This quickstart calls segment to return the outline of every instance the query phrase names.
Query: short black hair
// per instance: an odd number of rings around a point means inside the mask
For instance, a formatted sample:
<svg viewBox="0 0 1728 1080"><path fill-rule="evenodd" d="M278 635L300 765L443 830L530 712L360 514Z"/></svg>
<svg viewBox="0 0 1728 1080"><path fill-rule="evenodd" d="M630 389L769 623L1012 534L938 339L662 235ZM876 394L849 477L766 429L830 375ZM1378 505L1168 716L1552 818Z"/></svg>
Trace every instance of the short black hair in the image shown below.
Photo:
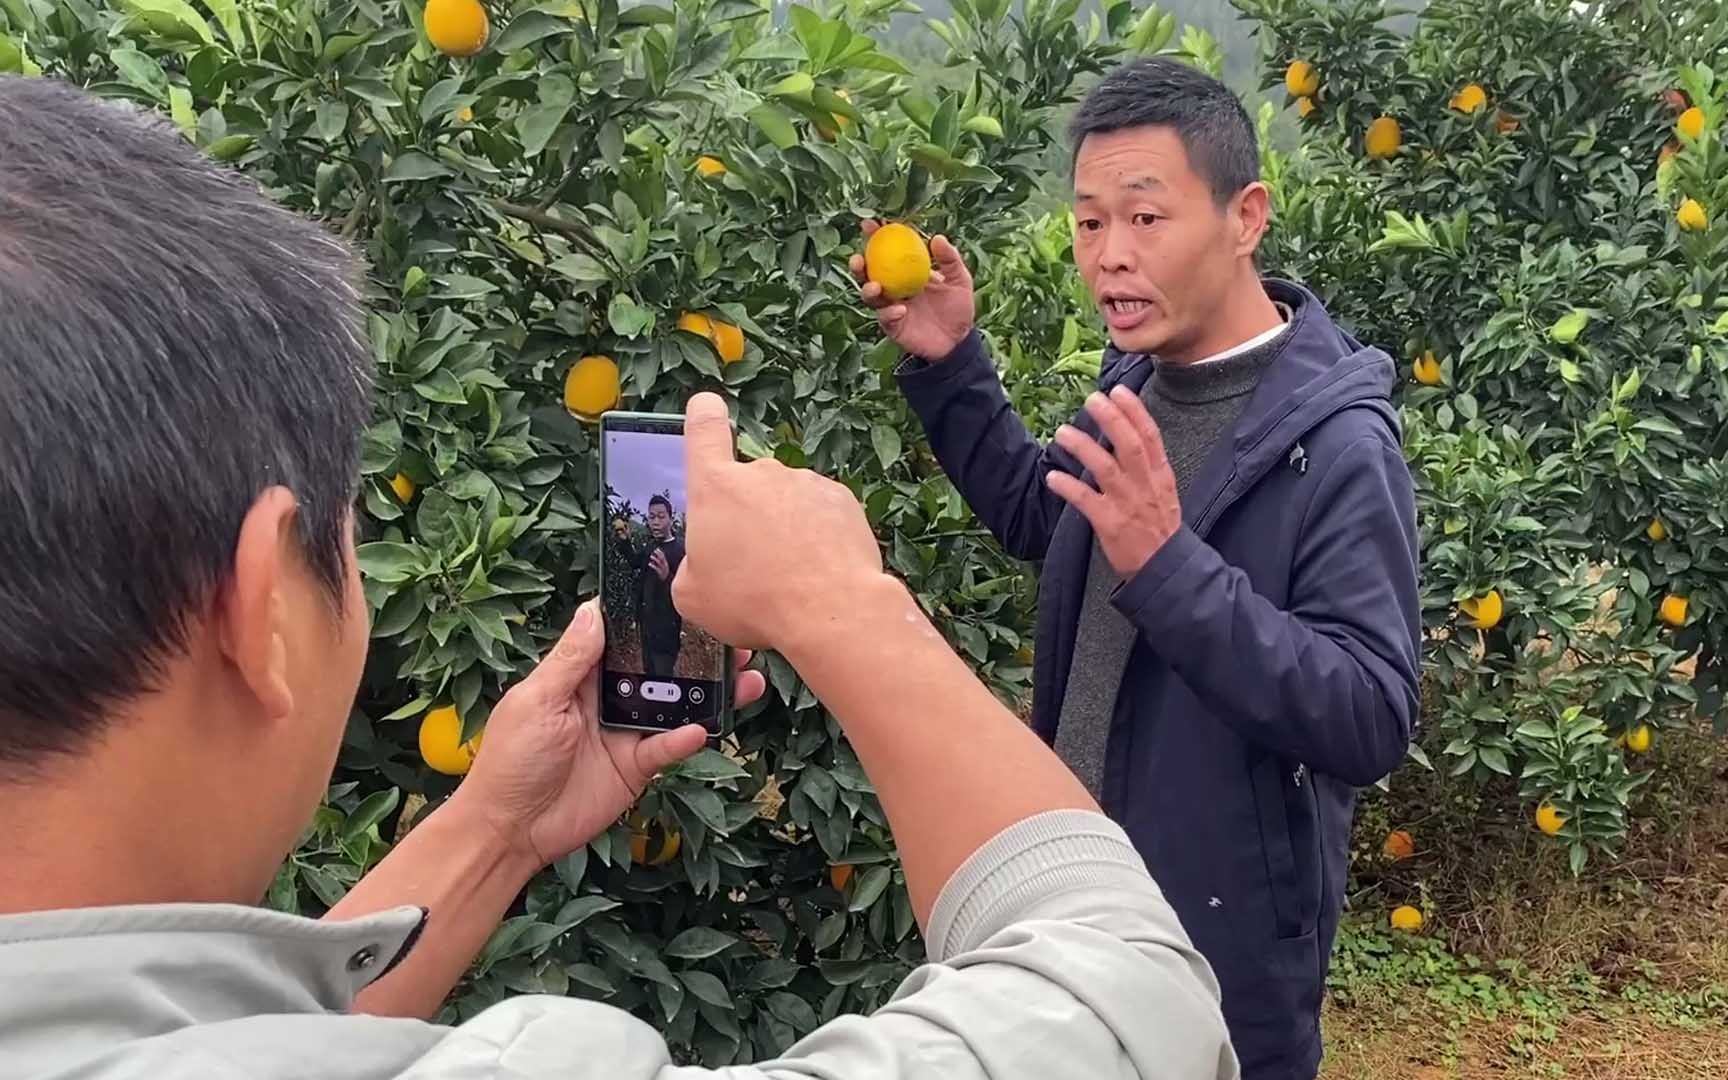
<svg viewBox="0 0 1728 1080"><path fill-rule="evenodd" d="M0 76L0 764L26 768L83 748L115 706L152 689L231 568L239 527L260 492L285 486L298 498L296 530L308 564L336 600L347 579L345 536L358 484L360 439L369 416L371 367L362 331L356 262L345 244L274 203L252 182L208 159L161 117L50 79Z"/></svg>
<svg viewBox="0 0 1728 1080"><path fill-rule="evenodd" d="M1076 160L1086 136L1139 127L1156 126L1172 128L1182 143L1192 168L1208 185L1218 206L1223 206L1241 190L1260 179L1259 147L1255 128L1240 100L1223 83L1188 65L1169 57L1135 59L1112 70L1086 94L1069 125L1069 137Z"/></svg>
<svg viewBox="0 0 1728 1080"><path fill-rule="evenodd" d="M650 509L657 504L665 506L668 515L673 515L674 511L671 503L668 497L660 494L652 495L648 504Z"/></svg>

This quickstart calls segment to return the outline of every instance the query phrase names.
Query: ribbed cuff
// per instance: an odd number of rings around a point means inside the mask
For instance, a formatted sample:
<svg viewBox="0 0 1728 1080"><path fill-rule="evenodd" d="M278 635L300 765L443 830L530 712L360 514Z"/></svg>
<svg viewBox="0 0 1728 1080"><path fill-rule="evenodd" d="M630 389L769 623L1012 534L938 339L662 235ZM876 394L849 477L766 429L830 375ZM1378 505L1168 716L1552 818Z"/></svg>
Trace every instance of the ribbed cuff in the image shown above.
<svg viewBox="0 0 1728 1080"><path fill-rule="evenodd" d="M969 857L944 886L932 914L927 941L930 959L938 963L975 948L1026 914L1041 901L1074 890L1124 888L1159 895L1142 861L1119 826L1099 813L1079 810L1058 810L1035 815L1005 829Z"/></svg>

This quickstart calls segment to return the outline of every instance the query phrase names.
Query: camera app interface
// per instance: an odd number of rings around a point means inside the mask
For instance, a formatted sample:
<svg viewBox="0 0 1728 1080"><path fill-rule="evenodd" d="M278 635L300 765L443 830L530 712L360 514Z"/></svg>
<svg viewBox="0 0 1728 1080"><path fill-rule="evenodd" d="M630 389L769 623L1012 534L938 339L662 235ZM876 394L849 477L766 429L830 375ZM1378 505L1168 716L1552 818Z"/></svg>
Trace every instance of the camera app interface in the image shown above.
<svg viewBox="0 0 1728 1080"><path fill-rule="evenodd" d="M688 505L682 430L679 421L608 418L605 433L605 517L603 540L603 605L607 638L602 703L608 723L666 730L697 722L714 732L718 730L724 672L724 648L718 640L682 618L673 601L671 585L684 557L685 516Z"/></svg>

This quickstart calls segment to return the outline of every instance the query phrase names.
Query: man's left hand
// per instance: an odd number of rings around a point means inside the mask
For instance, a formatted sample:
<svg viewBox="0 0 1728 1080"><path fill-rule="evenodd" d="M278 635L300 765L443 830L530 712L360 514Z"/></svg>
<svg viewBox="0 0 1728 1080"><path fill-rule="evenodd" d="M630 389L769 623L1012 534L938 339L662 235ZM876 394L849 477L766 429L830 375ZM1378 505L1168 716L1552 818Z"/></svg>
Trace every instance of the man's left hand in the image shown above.
<svg viewBox="0 0 1728 1080"><path fill-rule="evenodd" d="M600 727L600 663L605 641L597 600L583 605L561 638L536 669L506 694L490 715L481 749L469 774L453 798L467 801L470 811L494 825L500 840L541 867L575 850L612 825L636 801L655 773L703 748L704 728L695 724L654 735ZM766 689L761 672L739 670L733 697L738 708L755 702ZM734 653L738 670L749 662L749 652Z"/></svg>
<svg viewBox="0 0 1728 1080"><path fill-rule="evenodd" d="M1111 566L1124 580L1135 576L1182 525L1175 478L1156 424L1138 397L1126 388L1116 387L1109 395L1093 393L1085 408L1114 448L1113 453L1080 429L1066 424L1056 432L1055 441L1077 459L1094 481L1096 488L1067 473L1052 470L1045 478L1049 489L1087 517Z"/></svg>

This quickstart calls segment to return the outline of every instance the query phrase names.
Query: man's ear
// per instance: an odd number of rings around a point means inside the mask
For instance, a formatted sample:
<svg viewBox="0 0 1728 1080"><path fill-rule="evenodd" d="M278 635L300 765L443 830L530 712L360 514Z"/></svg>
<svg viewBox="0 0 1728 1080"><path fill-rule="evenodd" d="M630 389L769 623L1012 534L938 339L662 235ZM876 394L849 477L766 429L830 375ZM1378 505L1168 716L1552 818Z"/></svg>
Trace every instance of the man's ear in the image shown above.
<svg viewBox="0 0 1728 1080"><path fill-rule="evenodd" d="M1256 181L1243 188L1234 198L1236 212L1231 216L1238 232L1234 238L1238 256L1253 257L1269 225L1270 217L1270 191L1263 182Z"/></svg>
<svg viewBox="0 0 1728 1080"><path fill-rule="evenodd" d="M286 637L287 603L283 592L295 554L295 521L298 510L296 497L285 487L271 487L260 494L246 514L239 533L229 581L219 594L216 616L220 630L219 641L224 654L268 718L278 718L291 714L294 703L289 681Z"/></svg>

